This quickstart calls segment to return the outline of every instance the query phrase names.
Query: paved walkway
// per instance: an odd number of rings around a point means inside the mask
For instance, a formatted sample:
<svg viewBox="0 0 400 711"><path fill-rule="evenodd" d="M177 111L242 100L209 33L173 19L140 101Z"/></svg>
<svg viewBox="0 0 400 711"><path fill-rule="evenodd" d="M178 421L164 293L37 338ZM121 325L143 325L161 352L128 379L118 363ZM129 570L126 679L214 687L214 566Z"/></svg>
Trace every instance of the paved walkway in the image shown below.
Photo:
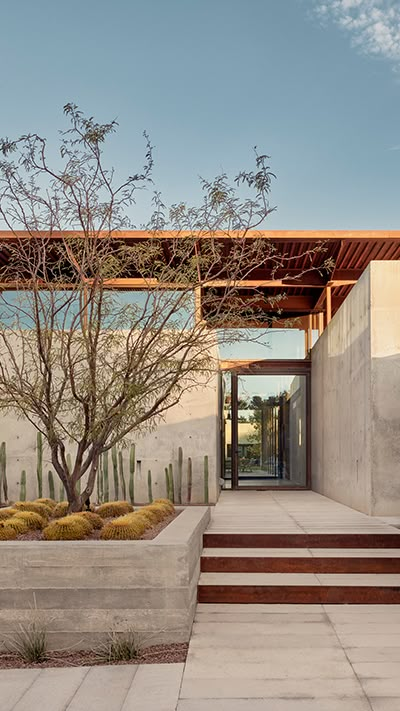
<svg viewBox="0 0 400 711"><path fill-rule="evenodd" d="M212 519L208 531L222 533L311 533L393 533L397 530L378 518L370 517L312 491L224 491L212 512Z"/></svg>
<svg viewBox="0 0 400 711"><path fill-rule="evenodd" d="M186 664L0 671L0 711L400 711L400 605L253 605L199 604L197 611ZM311 492L224 492L214 510L210 530L215 532L318 533L394 533L396 529ZM400 585L399 575L391 577L390 585ZM297 550L304 555L314 556L313 549ZM387 551L374 550L374 555L388 555ZM336 553L332 548L322 553L328 556ZM399 555L395 548L388 554ZM342 555L355 554L348 549ZM255 548L252 555L261 555Z"/></svg>

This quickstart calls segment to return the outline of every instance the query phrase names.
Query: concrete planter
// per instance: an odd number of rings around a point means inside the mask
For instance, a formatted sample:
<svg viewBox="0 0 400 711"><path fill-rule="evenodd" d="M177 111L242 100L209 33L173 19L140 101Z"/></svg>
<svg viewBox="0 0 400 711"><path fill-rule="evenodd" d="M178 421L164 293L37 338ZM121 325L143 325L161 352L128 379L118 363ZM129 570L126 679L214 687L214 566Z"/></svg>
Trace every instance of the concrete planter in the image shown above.
<svg viewBox="0 0 400 711"><path fill-rule="evenodd" d="M132 627L152 644L188 641L195 609L203 531L208 527L210 513L208 507L195 507L186 509L153 540L138 541L20 542L2 542L0 549L0 642L21 623L31 619L35 605L48 630L49 646L55 650L73 645L75 649L90 649L112 628L122 631Z"/></svg>

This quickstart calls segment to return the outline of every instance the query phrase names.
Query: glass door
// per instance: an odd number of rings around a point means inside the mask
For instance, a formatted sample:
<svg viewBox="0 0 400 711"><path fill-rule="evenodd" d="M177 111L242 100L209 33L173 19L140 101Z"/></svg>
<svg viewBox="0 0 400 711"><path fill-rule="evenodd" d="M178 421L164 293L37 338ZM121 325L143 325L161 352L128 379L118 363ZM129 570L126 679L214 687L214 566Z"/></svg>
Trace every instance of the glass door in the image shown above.
<svg viewBox="0 0 400 711"><path fill-rule="evenodd" d="M260 488L277 487L306 488L309 483L309 410L308 405L309 373L301 372L292 374L275 372L270 374L231 373L224 376L225 383L223 425L223 449L224 453L223 472L225 488Z"/></svg>

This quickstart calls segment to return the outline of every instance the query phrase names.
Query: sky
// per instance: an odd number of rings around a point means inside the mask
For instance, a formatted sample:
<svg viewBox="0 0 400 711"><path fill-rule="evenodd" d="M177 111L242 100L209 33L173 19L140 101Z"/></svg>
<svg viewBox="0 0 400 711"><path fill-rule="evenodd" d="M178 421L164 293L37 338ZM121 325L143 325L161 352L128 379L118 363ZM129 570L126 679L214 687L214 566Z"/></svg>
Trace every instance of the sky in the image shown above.
<svg viewBox="0 0 400 711"><path fill-rule="evenodd" d="M35 130L56 146L58 129L67 128L61 107L73 101L86 113L103 122L116 118L120 128L109 144L107 157L121 175L135 173L143 163L143 129L148 131L155 149L154 182L167 204L183 201L195 205L201 198L199 175L209 179L223 171L234 177L239 170L252 167L254 145L270 156L270 164L277 177L273 184L270 203L278 209L268 218L269 229L395 229L399 227L400 129L400 0L113 0L69 0L68 4L59 0L2 0L0 39L0 136L14 137ZM137 228L148 219L147 196L141 196L132 217Z"/></svg>

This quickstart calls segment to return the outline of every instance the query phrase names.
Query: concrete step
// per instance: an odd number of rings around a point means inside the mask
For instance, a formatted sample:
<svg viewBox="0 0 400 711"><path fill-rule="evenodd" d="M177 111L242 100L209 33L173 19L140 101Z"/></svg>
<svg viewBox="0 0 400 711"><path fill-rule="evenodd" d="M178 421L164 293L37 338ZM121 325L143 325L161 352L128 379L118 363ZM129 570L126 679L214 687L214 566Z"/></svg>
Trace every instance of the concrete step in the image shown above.
<svg viewBox="0 0 400 711"><path fill-rule="evenodd" d="M371 533L284 533L226 533L206 532L203 537L204 548L325 548L334 548L338 549L347 548L355 549L360 548L391 548L400 549L400 532L388 526L387 532Z"/></svg>
<svg viewBox="0 0 400 711"><path fill-rule="evenodd" d="M400 575L392 574L344 574L256 573L203 573L200 576L198 591L198 601L203 603L298 604L400 604Z"/></svg>
<svg viewBox="0 0 400 711"><path fill-rule="evenodd" d="M344 549L344 551L335 549L316 549L313 553L307 549L267 549L263 548L251 549L217 549L209 548L204 550L201 559L201 571L205 572L248 573L361 573L400 573L400 549ZM331 555L334 550L336 555Z"/></svg>

